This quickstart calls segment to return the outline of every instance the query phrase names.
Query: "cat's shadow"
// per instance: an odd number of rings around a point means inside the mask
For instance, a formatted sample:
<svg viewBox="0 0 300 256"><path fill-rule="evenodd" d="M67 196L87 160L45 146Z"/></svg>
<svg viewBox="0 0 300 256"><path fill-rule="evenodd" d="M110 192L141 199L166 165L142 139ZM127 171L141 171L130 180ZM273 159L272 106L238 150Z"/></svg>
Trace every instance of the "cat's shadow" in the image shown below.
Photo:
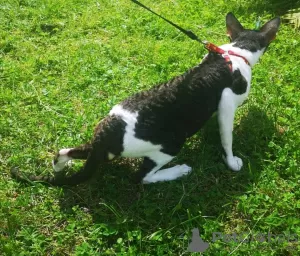
<svg viewBox="0 0 300 256"><path fill-rule="evenodd" d="M274 123L266 114L256 107L250 107L246 115L242 117L239 123L235 125L234 136L234 152L243 159L245 167L239 172L229 171L222 160L222 152L216 118L212 118L202 131L189 140L178 157L171 164L185 163L192 166L193 170L191 174L179 180L145 185L137 185L132 182L131 176L138 167L139 162L135 160L119 160L102 167L100 172L94 180L73 188L64 188L64 192L60 200L61 210L71 214L76 206L90 213L95 223L101 222L118 224L132 222L145 229L153 227L160 228L169 227L170 221L175 224L185 218L188 210L190 217L201 214L214 217L218 217L223 211L228 211L234 202L249 189L252 184L258 182L263 168L265 158L271 154L268 145L269 139L278 136Z"/></svg>

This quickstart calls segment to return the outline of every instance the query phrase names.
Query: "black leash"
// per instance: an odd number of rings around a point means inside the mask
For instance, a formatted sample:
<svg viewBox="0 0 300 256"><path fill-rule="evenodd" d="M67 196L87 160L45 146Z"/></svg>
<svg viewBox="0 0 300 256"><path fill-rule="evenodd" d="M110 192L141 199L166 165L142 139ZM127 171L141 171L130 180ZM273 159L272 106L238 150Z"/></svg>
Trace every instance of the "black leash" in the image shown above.
<svg viewBox="0 0 300 256"><path fill-rule="evenodd" d="M200 43L205 45L206 46L208 42L207 41L203 41L198 38L192 31L188 30L186 30L182 28L176 24L169 20L156 13L149 8L144 5L136 0L130 0L133 2L147 10L164 20L179 30L193 40L198 41Z"/></svg>
<svg viewBox="0 0 300 256"><path fill-rule="evenodd" d="M248 60L244 57L238 54L231 50L227 51L226 51L219 47L207 41L203 41L198 38L192 31L183 29L181 27L165 18L158 14L153 11L152 10L136 0L130 0L133 2L147 10L164 20L179 30L193 40L194 40L204 45L204 46L209 52L218 54L222 56L225 60L228 65L231 72L232 72L232 64L231 60L229 56L230 55L236 56L242 58L250 67L250 64Z"/></svg>

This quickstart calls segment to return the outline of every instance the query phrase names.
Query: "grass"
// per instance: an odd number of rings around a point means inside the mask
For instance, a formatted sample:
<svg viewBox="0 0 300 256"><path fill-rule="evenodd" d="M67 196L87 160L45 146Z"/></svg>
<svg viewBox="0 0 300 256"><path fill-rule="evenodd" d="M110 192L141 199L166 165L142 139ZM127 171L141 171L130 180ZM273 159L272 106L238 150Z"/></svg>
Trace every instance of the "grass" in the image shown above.
<svg viewBox="0 0 300 256"><path fill-rule="evenodd" d="M122 160L103 167L95 179L74 188L47 187L37 183L26 185L14 181L9 174L10 167L18 166L26 172L39 174L52 172L51 161L55 153L61 148L78 145L89 140L96 123L108 113L112 106L133 93L167 80L199 63L206 52L204 48L189 39L164 22L128 1L29 0L9 1L1 0L0 5L0 106L0 255L190 255L187 250L193 228L199 228L201 238L212 243L204 255L296 255L300 249L300 197L299 186L300 174L299 165L300 133L299 102L300 50L299 32L283 23L277 38L253 70L253 82L249 99L237 112L234 134L234 152L243 159L245 167L238 174L228 170L221 159L221 150L216 119L212 118L205 128L187 142L181 153L172 164L185 163L193 167L192 174L177 181L147 185L132 185L131 175L139 164L138 160ZM153 1L145 0L144 3L173 21L196 32L200 37L221 45L227 42L224 21L227 12L233 11L246 27L253 29L259 20L263 23L275 15L267 0L255 5L248 1ZM253 241L246 243L220 241L212 242L213 232L234 233L246 233L250 237L259 234L296 234L297 238L294 242L266 242ZM82 163L75 163L74 169L78 169Z"/></svg>

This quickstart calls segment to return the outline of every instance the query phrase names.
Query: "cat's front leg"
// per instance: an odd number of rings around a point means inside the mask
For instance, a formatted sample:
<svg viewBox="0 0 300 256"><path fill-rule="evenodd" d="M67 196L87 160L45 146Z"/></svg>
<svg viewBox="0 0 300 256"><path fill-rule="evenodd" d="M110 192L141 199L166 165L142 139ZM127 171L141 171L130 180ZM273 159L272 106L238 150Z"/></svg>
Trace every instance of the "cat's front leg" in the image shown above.
<svg viewBox="0 0 300 256"><path fill-rule="evenodd" d="M221 141L223 147L226 155L227 156L223 157L225 162L230 169L234 171L238 171L242 168L243 164L241 159L233 155L232 148L232 143L233 139L232 136L234 117L237 106L236 99L237 95L233 93L230 88L225 88L222 93L222 94L218 109L218 116L219 126Z"/></svg>

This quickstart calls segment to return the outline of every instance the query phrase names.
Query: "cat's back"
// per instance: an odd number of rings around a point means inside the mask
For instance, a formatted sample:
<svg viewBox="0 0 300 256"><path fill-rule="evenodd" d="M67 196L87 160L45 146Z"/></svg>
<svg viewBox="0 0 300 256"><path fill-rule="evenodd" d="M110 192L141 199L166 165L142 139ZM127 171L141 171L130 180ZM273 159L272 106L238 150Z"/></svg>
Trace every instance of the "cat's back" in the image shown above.
<svg viewBox="0 0 300 256"><path fill-rule="evenodd" d="M185 113L196 107L199 109L206 108L205 106L213 104L215 109L217 102L219 99L224 88L230 86L232 82L232 76L222 57L218 55L210 56L202 63L192 68L183 74L175 77L167 82L155 86L150 89L135 94L129 97L120 103L123 108L131 112L146 112L160 114L164 112L168 113L168 115Z"/></svg>

